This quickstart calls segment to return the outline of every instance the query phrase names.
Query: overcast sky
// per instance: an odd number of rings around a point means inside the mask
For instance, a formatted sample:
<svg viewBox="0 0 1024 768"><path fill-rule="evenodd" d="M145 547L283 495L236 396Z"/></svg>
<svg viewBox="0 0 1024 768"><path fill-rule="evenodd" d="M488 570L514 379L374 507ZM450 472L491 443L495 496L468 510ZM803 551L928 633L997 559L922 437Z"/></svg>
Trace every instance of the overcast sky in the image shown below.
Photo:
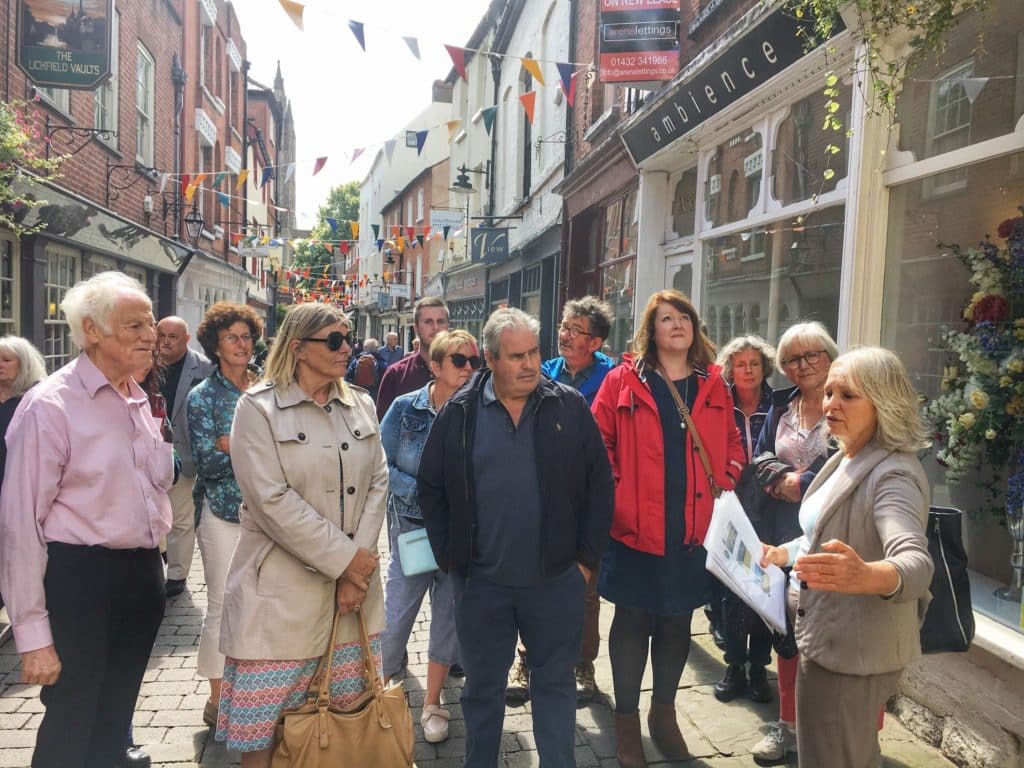
<svg viewBox="0 0 1024 768"><path fill-rule="evenodd" d="M365 176L375 151L430 103L432 81L446 77L452 64L443 44L465 45L487 7L487 0L377 0L359 3L330 0L310 0L304 12L304 32L299 32L276 0L235 0L250 63L250 77L272 88L278 58L295 118L297 138L297 215L299 227L310 226L332 186ZM347 24L348 18L365 23L366 53L362 51ZM417 61L401 37L418 37L421 60ZM327 155L327 166L315 177L311 176L315 158ZM347 157L356 147L367 147L365 154L351 165Z"/></svg>

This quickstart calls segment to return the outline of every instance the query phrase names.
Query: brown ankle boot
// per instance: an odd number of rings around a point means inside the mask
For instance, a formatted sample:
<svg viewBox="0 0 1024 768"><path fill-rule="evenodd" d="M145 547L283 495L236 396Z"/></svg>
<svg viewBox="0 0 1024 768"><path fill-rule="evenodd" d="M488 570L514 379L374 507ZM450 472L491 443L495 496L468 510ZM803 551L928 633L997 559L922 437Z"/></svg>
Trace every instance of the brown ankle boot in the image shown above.
<svg viewBox="0 0 1024 768"><path fill-rule="evenodd" d="M629 714L615 713L616 756L621 768L648 768L642 745L640 720L639 713Z"/></svg>
<svg viewBox="0 0 1024 768"><path fill-rule="evenodd" d="M670 760L684 760L689 758L688 748L679 728L676 712L673 704L665 704L652 700L651 709L647 719L652 739L664 756Z"/></svg>

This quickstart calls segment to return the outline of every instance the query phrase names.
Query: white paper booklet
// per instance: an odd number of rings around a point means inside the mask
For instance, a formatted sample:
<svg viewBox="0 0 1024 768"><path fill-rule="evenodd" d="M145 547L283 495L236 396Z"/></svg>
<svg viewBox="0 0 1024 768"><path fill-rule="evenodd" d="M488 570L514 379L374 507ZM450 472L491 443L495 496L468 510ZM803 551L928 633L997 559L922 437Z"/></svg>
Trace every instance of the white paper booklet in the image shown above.
<svg viewBox="0 0 1024 768"><path fill-rule="evenodd" d="M735 492L725 492L715 501L713 517L704 543L707 550L706 568L759 615L769 627L781 633L786 634L785 599L787 578L783 570L771 564L766 570L760 567L761 543Z"/></svg>

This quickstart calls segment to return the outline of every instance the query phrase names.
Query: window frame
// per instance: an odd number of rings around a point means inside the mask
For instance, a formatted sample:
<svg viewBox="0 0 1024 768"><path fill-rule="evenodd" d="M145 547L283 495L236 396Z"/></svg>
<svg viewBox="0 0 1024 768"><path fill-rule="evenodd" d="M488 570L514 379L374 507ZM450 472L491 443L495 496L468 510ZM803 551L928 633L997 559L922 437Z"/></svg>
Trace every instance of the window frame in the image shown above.
<svg viewBox="0 0 1024 768"><path fill-rule="evenodd" d="M137 55L135 101L136 146L135 150L136 160L144 165L152 167L154 163L155 142L155 60L140 40L137 45ZM139 104L140 86L143 94L148 96L145 109ZM142 65L146 65L144 73ZM145 82L141 81L145 74Z"/></svg>
<svg viewBox="0 0 1024 768"><path fill-rule="evenodd" d="M93 92L94 113L93 118L93 127L98 130L106 130L112 132L108 138L97 135L97 140L112 149L117 150L118 146L119 120L119 91L120 85L119 62L120 12L114 8L111 29L110 49L111 53L111 76ZM105 103L109 97L110 104Z"/></svg>

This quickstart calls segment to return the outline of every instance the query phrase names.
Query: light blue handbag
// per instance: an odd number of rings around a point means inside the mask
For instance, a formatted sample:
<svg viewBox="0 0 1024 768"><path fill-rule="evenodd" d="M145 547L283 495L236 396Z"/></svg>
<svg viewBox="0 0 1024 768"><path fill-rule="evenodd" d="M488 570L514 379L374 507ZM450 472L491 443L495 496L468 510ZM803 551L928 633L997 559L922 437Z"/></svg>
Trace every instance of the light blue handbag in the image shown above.
<svg viewBox="0 0 1024 768"><path fill-rule="evenodd" d="M428 538L426 528L417 528L400 534L397 538L398 554L403 574L407 577L434 571L438 569Z"/></svg>

